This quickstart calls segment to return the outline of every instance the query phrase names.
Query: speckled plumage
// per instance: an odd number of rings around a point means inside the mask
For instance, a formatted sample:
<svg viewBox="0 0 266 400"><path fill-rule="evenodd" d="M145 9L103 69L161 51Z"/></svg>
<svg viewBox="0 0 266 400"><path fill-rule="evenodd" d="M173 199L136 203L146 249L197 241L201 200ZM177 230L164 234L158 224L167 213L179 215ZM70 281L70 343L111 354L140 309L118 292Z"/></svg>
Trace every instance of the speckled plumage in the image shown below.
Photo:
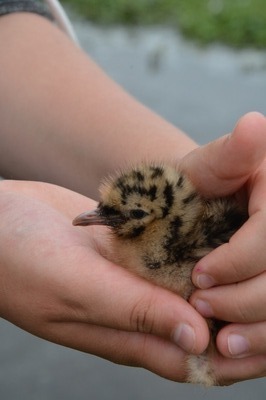
<svg viewBox="0 0 266 400"><path fill-rule="evenodd" d="M111 246L106 256L111 260L139 275L188 299L195 289L191 279L191 273L197 261L218 246L226 242L247 219L247 213L238 204L234 198L207 199L199 194L184 173L178 171L173 166L164 164L148 164L144 163L121 173L105 182L101 188L101 200L96 210L92 212L86 212L74 219L73 225L92 225L97 224L106 225L111 228L112 235ZM209 356L215 349L214 341L215 333L215 327L213 322L209 321L211 335L213 339L205 353L200 356L189 355L187 359L188 382L199 383L209 386L216 383L209 360Z"/></svg>

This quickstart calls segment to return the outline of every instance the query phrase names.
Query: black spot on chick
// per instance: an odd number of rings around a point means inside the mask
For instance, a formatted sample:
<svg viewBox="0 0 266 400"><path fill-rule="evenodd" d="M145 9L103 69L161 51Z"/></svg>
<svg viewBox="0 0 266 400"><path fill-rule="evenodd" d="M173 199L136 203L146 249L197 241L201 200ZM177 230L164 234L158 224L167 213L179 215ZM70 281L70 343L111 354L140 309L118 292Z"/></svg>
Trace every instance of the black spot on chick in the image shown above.
<svg viewBox="0 0 266 400"><path fill-rule="evenodd" d="M162 176L164 172L164 171L162 167L150 167L150 168L152 172L151 178L154 179Z"/></svg>
<svg viewBox="0 0 266 400"><path fill-rule="evenodd" d="M127 220L126 216L124 215L114 207L106 205L104 205L100 203L98 208L100 217L102 218L105 223L105 225L114 228L116 228L125 223Z"/></svg>
<svg viewBox="0 0 266 400"><path fill-rule="evenodd" d="M182 227L183 223L182 219L178 216L175 216L173 220L170 222L168 231L167 240L166 246L169 248L170 247L176 243L177 243L178 238L179 234L179 229Z"/></svg>
<svg viewBox="0 0 266 400"><path fill-rule="evenodd" d="M144 226L141 226L137 227L133 228L133 229L128 236L128 238L133 238L131 239L139 237L145 230L145 227Z"/></svg>
<svg viewBox="0 0 266 400"><path fill-rule="evenodd" d="M143 173L139 172L141 171L135 170L137 171L133 171L133 176L138 182L142 182L144 181L144 177Z"/></svg>
<svg viewBox="0 0 266 400"><path fill-rule="evenodd" d="M184 180L183 174L182 176L181 174L177 182L176 186L180 188L184 187L183 186Z"/></svg>
<svg viewBox="0 0 266 400"><path fill-rule="evenodd" d="M189 240L181 240L179 230L183 225L183 221L179 216L175 216L175 218L170 222L168 232L164 242L164 248L167 254L167 258L165 262L170 264L173 263L177 263L177 267L183 260L189 260L193 252L194 247L194 243L189 243Z"/></svg>
<svg viewBox="0 0 266 400"><path fill-rule="evenodd" d="M124 185L121 191L121 194L122 200L126 200L128 196L135 193L145 197L145 196L150 198L151 201L154 201L156 199L157 189L156 185L152 185L149 189L147 189L143 186L140 184L136 184L132 186L126 185Z"/></svg>
<svg viewBox="0 0 266 400"><path fill-rule="evenodd" d="M115 186L121 191L123 190L125 186L123 177L121 177L117 179Z"/></svg>
<svg viewBox="0 0 266 400"><path fill-rule="evenodd" d="M174 235L176 235L178 230L182 227L183 223L182 219L178 216L176 216L170 224L170 231L174 233Z"/></svg>
<svg viewBox="0 0 266 400"><path fill-rule="evenodd" d="M119 211L114 208L114 207L106 205L103 206L102 203L100 203L98 208L100 209L100 215L102 215L106 217L115 216L119 215Z"/></svg>
<svg viewBox="0 0 266 400"><path fill-rule="evenodd" d="M116 187L120 190L121 196L121 200L125 202L127 199L132 190L130 186L129 185L124 183L123 179L122 178L117 180Z"/></svg>
<svg viewBox="0 0 266 400"><path fill-rule="evenodd" d="M189 196L184 199L183 200L183 204L187 205L188 204L194 200L197 196L197 193L196 192L192 192Z"/></svg>
<svg viewBox="0 0 266 400"><path fill-rule="evenodd" d="M169 215L169 208L167 207L161 207L162 213L162 218L164 218Z"/></svg>
<svg viewBox="0 0 266 400"><path fill-rule="evenodd" d="M149 198L150 196L151 201L154 201L156 198L157 193L157 189L156 185L153 185L149 188L148 193Z"/></svg>
<svg viewBox="0 0 266 400"><path fill-rule="evenodd" d="M167 181L166 180L166 185L164 189L163 194L165 202L165 207L162 207L163 217L163 218L167 216L169 213L174 201L174 194L172 185Z"/></svg>
<svg viewBox="0 0 266 400"><path fill-rule="evenodd" d="M163 193L166 205L169 208L171 208L173 204L174 198L173 189L172 185L168 182L166 182L166 185Z"/></svg>

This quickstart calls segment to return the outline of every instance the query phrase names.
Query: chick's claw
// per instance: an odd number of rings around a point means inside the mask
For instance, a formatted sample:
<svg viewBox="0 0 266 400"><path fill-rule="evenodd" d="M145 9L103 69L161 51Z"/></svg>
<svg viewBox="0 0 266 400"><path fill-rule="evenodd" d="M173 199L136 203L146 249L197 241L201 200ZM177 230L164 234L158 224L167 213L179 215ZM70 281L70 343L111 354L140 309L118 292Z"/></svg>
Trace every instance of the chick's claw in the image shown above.
<svg viewBox="0 0 266 400"><path fill-rule="evenodd" d="M101 187L101 199L96 210L83 213L74 219L73 225L92 225L97 224L110 226L111 239L107 257L114 262L149 280L178 294L187 300L195 289L191 279L191 273L197 261L218 246L229 241L230 237L236 232L247 219L247 211L242 209L233 197L214 199L206 199L200 195L184 173L180 172L172 166L167 164L148 164L144 163L121 173L105 182ZM215 351L215 331L213 322L209 321L211 337L211 342L205 353L199 356L188 356L187 360L188 382L202 384L209 386L216 384L210 361L211 356Z"/></svg>

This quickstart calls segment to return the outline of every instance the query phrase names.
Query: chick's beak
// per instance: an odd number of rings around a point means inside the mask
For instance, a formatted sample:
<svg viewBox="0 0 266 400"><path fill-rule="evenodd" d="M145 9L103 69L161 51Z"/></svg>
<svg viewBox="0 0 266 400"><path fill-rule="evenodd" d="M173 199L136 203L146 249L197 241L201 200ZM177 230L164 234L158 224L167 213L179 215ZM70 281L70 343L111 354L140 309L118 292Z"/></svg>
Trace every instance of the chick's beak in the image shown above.
<svg viewBox="0 0 266 400"><path fill-rule="evenodd" d="M102 216L100 214L98 209L94 209L96 210L88 211L84 212L76 217L72 222L73 225L75 226L79 226L98 225L107 225L106 219Z"/></svg>

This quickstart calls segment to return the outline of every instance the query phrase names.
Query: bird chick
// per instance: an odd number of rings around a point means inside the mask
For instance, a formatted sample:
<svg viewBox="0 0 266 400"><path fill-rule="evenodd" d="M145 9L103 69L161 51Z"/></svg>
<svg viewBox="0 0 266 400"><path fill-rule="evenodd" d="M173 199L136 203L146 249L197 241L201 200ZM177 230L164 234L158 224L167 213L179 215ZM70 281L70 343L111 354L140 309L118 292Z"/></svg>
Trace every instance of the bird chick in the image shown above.
<svg viewBox="0 0 266 400"><path fill-rule="evenodd" d="M247 218L247 214L238 204L234 198L230 197L215 199L207 199L200 195L184 173L178 171L172 165L158 164L147 164L143 163L108 180L101 187L101 199L96 210L83 213L74 219L73 225L105 225L111 228L110 248L107 255L110 260L153 282L170 290L188 300L195 289L191 279L191 273L197 261L219 245L226 243ZM186 363L188 382L193 383L198 383L208 386L216 384L215 377L211 367L210 358L215 350L215 337L217 332L214 321L208 321L212 339L206 351L201 356L189 355Z"/></svg>

